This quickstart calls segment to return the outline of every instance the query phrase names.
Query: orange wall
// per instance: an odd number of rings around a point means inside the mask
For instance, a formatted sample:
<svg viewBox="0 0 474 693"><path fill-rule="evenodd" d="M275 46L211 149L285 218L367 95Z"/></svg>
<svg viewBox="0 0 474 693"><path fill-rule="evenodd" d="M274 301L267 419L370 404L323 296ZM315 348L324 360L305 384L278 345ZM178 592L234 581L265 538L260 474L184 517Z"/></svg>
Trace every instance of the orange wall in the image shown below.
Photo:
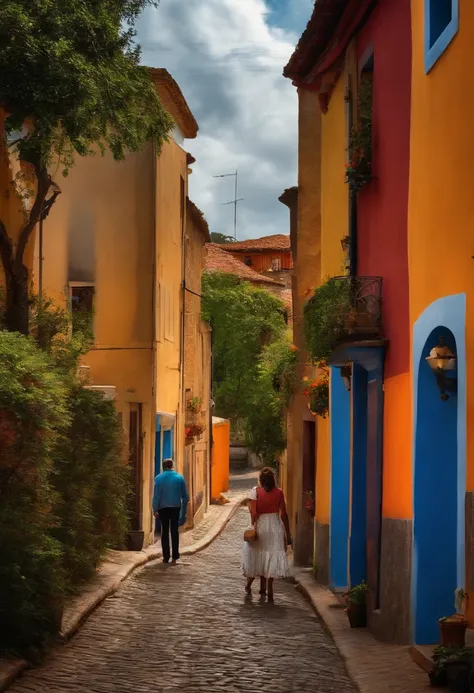
<svg viewBox="0 0 474 693"><path fill-rule="evenodd" d="M474 490L474 427L469 425L474 409L474 390L470 385L474 379L474 359L469 357L474 353L474 303L469 296L472 286L474 267L474 208L472 198L472 124L474 120L474 93L470 86L472 81L472 29L474 25L474 1L460 0L458 33L427 75L424 71L423 30L424 0L412 0L413 55L411 131L411 159L408 230L409 236L410 306L410 321L412 325L426 308L439 297L467 292L466 339L467 369L467 490Z"/></svg>
<svg viewBox="0 0 474 693"><path fill-rule="evenodd" d="M225 492L229 489L230 444L230 422L227 420L219 420L213 419L213 441L211 475L211 496L212 500L218 500L221 494Z"/></svg>

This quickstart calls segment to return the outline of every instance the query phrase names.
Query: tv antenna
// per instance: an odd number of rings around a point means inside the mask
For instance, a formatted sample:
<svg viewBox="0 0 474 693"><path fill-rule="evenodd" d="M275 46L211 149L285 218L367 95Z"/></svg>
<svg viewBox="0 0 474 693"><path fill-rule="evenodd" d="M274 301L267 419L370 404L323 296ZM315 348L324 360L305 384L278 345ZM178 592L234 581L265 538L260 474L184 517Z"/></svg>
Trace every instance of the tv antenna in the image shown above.
<svg viewBox="0 0 474 693"><path fill-rule="evenodd" d="M244 198L237 198L238 192L238 172L236 169L236 173L232 173L213 176L214 178L218 178L235 177L235 189L234 200L222 203L220 204L226 205L230 205L230 204L234 205L234 237L237 241L237 206L238 202L243 201Z"/></svg>

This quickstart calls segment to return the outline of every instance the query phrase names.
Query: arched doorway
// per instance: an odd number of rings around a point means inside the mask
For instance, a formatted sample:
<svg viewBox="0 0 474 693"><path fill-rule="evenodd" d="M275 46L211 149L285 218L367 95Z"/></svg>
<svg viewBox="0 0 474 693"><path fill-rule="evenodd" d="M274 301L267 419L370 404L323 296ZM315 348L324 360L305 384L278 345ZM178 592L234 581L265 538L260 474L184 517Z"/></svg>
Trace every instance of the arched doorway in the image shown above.
<svg viewBox="0 0 474 693"><path fill-rule="evenodd" d="M454 591L459 586L464 586L464 510L465 476L465 300L463 295L442 298L430 306L415 324L413 358L414 384L414 512L412 590L412 619L413 641L419 644L432 644L439 641L438 618L452 614L454 610ZM457 356L457 374L458 392L449 392L449 399L443 401L434 374L426 360L432 348L439 344L440 338Z"/></svg>

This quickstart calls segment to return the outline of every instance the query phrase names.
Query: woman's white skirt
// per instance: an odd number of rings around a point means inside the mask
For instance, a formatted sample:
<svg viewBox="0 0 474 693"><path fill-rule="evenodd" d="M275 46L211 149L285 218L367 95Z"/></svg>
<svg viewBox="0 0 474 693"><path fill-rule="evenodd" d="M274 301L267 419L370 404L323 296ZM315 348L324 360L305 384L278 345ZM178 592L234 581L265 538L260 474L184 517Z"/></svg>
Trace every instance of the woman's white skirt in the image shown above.
<svg viewBox="0 0 474 693"><path fill-rule="evenodd" d="M258 539L254 542L244 542L242 562L242 568L244 575L248 578L262 577L267 578L288 578L290 573L285 544L285 530L279 514L263 514L258 517L256 527Z"/></svg>

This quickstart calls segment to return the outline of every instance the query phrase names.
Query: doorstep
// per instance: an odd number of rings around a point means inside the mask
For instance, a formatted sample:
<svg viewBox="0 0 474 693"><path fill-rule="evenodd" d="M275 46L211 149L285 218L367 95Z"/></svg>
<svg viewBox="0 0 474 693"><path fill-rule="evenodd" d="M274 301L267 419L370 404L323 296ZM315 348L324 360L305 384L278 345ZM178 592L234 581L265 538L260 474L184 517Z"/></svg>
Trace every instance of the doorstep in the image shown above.
<svg viewBox="0 0 474 693"><path fill-rule="evenodd" d="M410 653L413 660L420 668L426 672L429 672L433 666L432 654L434 649L439 643L431 645L413 645L410 649ZM466 647L474 648L474 629L466 629Z"/></svg>
<svg viewBox="0 0 474 693"><path fill-rule="evenodd" d="M316 582L311 569L301 569L295 568L294 573L299 589L308 599L319 617L331 635L345 662L349 675L361 693L426 693L431 690L427 675L410 659L408 646L389 645L378 640L366 629L351 629L348 623L347 617L337 597L329 590Z"/></svg>

